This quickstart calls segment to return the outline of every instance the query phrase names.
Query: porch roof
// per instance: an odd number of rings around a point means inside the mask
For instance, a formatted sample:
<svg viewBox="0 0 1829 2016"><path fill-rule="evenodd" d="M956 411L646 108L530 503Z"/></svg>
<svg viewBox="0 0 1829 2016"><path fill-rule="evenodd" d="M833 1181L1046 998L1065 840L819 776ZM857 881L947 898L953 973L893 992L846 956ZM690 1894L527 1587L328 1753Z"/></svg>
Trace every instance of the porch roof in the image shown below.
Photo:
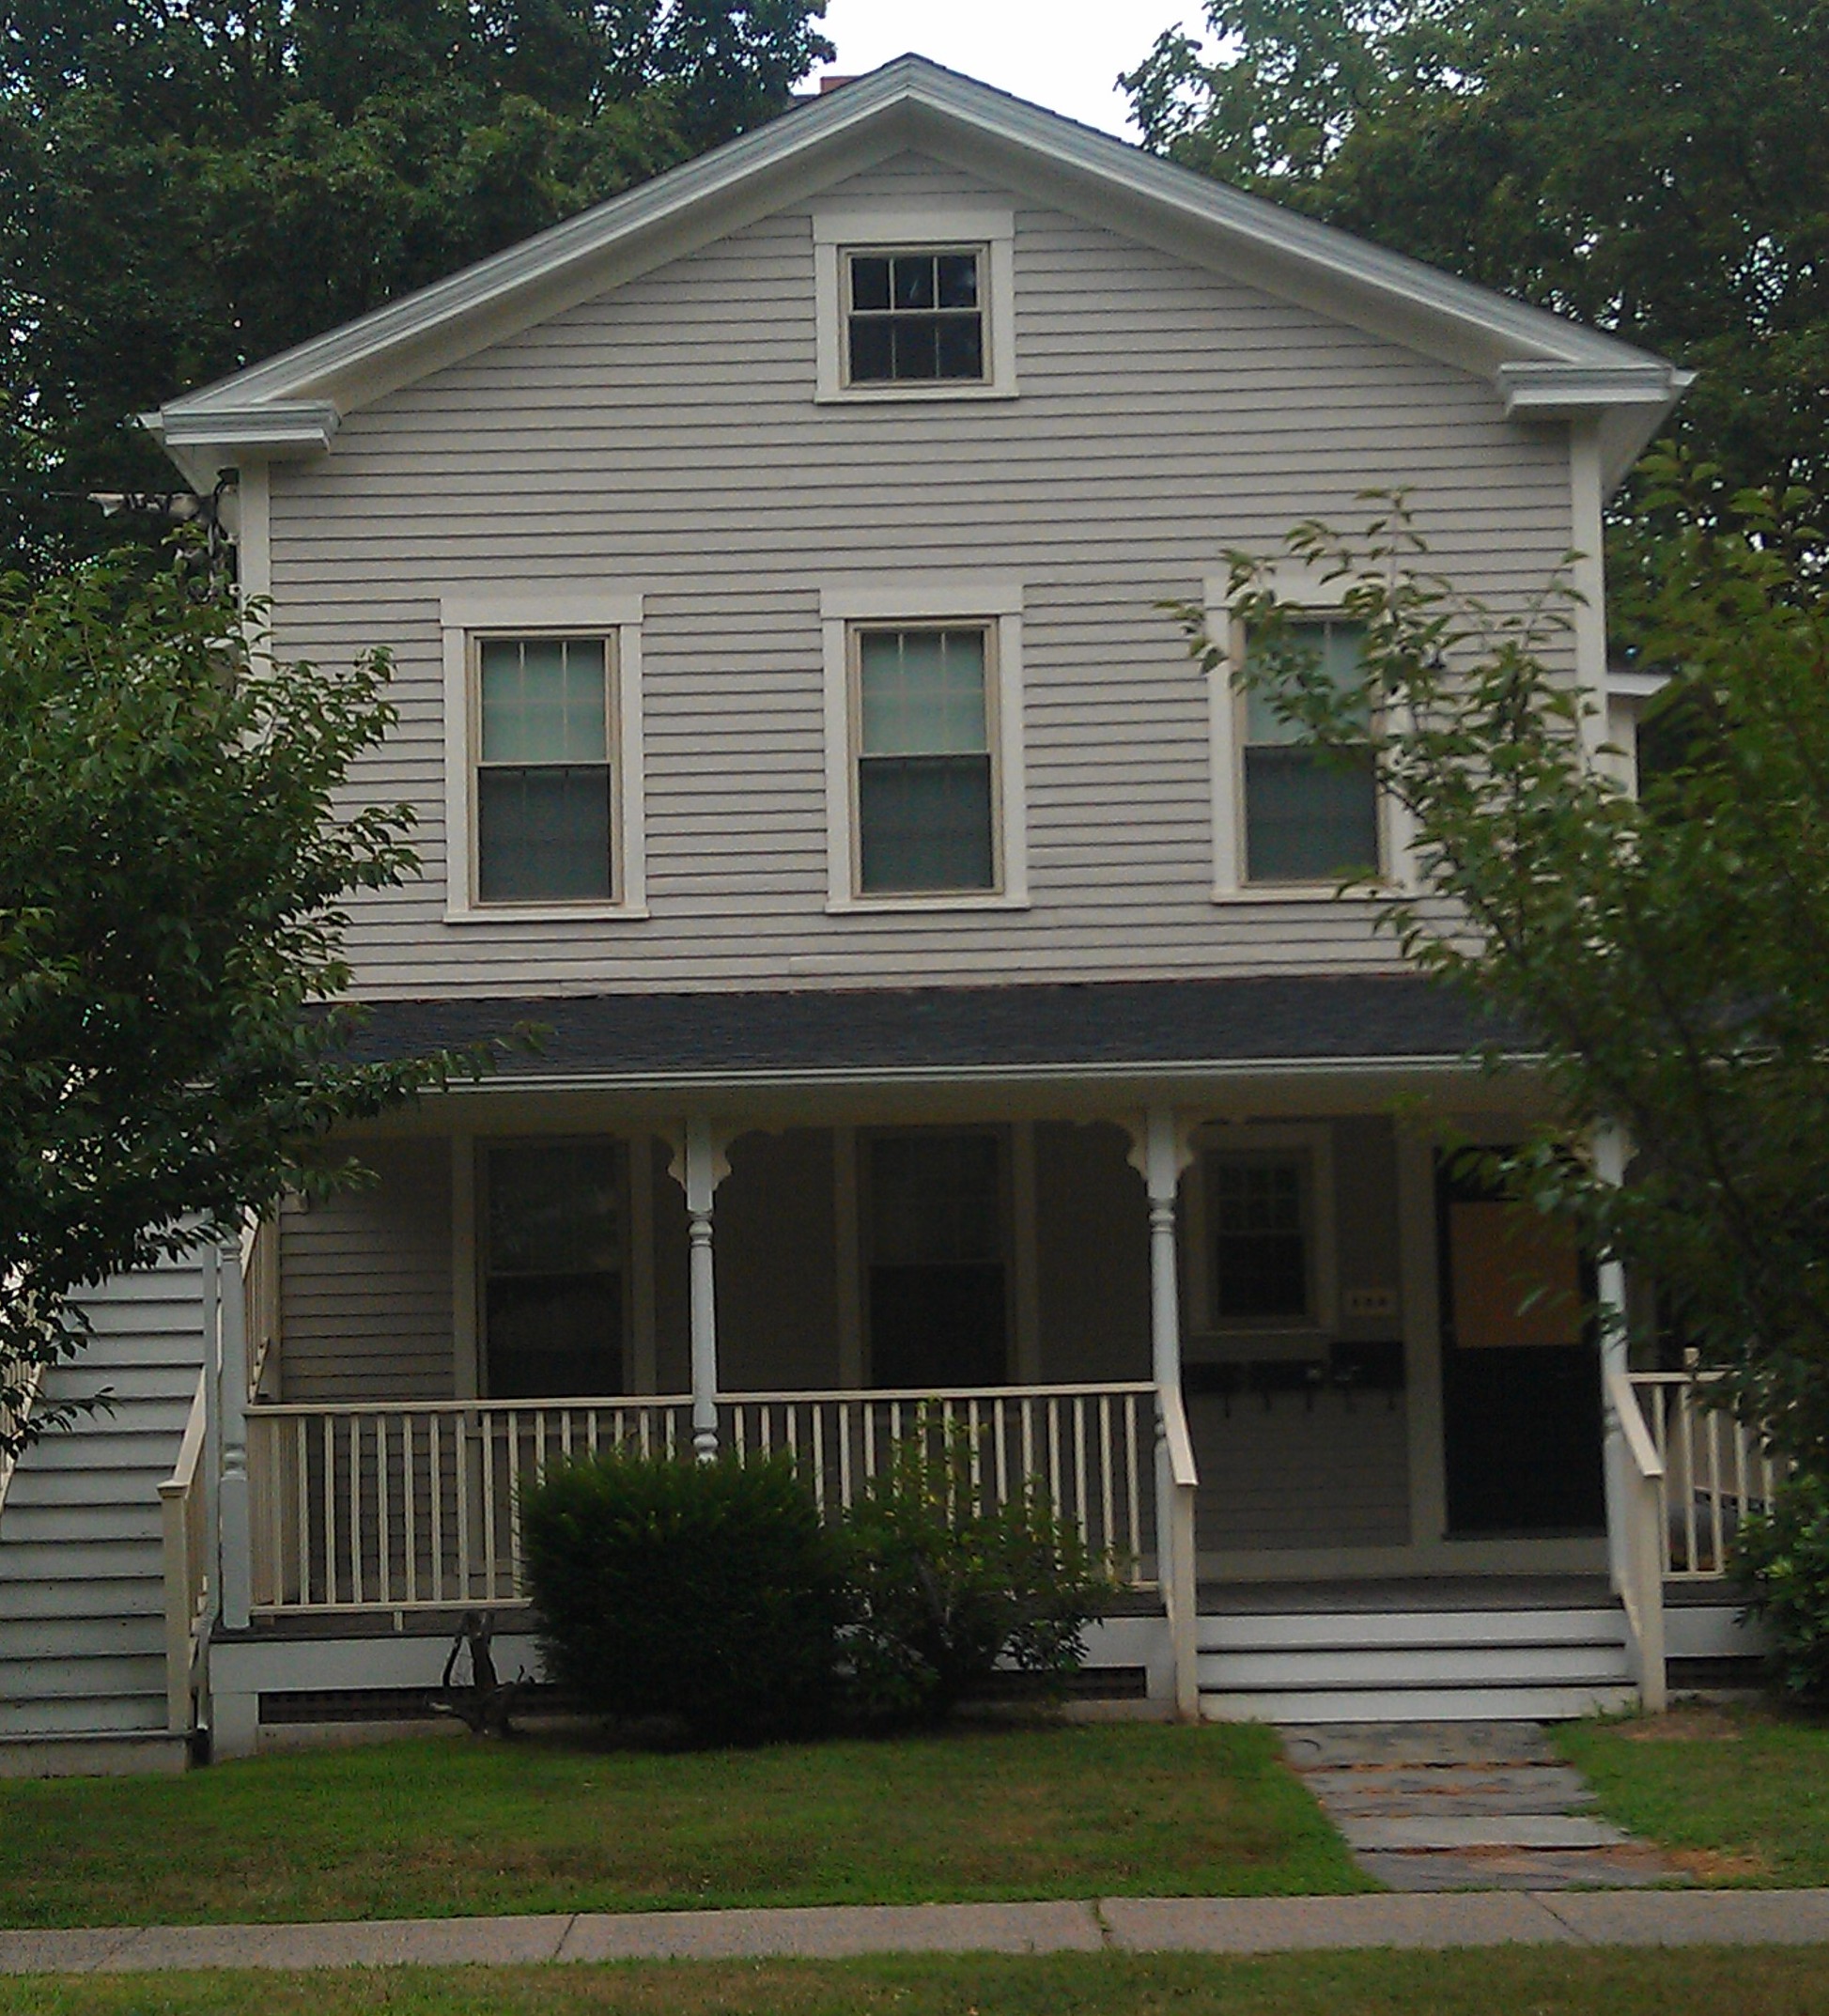
<svg viewBox="0 0 1829 2016"><path fill-rule="evenodd" d="M350 1055L369 1061L485 1043L498 1045L497 1078L512 1081L652 1083L1101 1070L1447 1064L1507 1033L1447 990L1420 975L1319 975L946 986L387 1000L365 1002L366 1022L349 1040ZM533 1047L510 1041L517 1029L537 1032Z"/></svg>

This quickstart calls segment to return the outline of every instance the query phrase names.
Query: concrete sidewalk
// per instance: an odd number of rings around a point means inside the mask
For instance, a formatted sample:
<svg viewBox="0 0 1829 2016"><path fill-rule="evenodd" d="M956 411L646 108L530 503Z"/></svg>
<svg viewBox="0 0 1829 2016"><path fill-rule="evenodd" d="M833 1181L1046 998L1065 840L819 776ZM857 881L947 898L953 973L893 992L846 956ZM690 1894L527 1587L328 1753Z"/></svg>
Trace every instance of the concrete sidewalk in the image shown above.
<svg viewBox="0 0 1829 2016"><path fill-rule="evenodd" d="M570 1915L290 1925L209 1926L0 1931L0 1973L539 1963L666 1959L841 1958L887 1953L1195 1952L1246 1954L1349 1947L1437 1948L1506 1945L1646 1946L1829 1944L1829 1889L1754 1892L1494 1892L1269 1899L1114 1899L1093 1901Z"/></svg>

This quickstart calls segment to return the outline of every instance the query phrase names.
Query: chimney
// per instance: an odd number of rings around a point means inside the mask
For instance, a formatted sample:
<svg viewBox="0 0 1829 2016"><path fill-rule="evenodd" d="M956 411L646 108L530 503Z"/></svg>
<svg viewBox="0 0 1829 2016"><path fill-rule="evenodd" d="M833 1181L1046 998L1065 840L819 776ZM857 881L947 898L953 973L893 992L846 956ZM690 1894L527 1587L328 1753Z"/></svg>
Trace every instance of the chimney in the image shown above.
<svg viewBox="0 0 1829 2016"><path fill-rule="evenodd" d="M823 96L844 85L857 81L855 76L825 73L817 79L819 95Z"/></svg>

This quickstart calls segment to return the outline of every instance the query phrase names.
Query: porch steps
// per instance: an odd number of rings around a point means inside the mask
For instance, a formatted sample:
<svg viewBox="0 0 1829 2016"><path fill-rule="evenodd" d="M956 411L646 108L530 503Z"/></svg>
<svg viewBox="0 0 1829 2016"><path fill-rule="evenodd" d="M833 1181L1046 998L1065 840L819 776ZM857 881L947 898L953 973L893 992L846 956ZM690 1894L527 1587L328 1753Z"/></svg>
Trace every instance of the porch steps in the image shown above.
<svg viewBox="0 0 1829 2016"><path fill-rule="evenodd" d="M1353 1608L1232 1609L1200 1618L1198 1668L1202 1715L1209 1720L1258 1720L1283 1724L1558 1720L1628 1706L1635 1697L1629 1669L1623 1612L1610 1601L1562 1606Z"/></svg>
<svg viewBox="0 0 1829 2016"><path fill-rule="evenodd" d="M111 1283L89 1301L92 1339L76 1360L47 1372L43 1396L48 1405L106 1394L104 1404L25 1451L0 1504L0 1777L181 1769L188 1745L166 1732L163 1562L159 1484L175 1464L204 1356L200 1269L185 1264Z"/></svg>

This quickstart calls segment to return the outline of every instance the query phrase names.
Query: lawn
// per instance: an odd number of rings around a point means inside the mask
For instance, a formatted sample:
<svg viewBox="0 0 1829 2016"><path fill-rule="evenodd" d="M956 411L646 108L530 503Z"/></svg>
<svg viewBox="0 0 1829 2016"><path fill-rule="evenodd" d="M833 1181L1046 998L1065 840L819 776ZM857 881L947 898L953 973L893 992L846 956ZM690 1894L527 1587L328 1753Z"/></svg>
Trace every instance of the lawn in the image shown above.
<svg viewBox="0 0 1829 2016"><path fill-rule="evenodd" d="M1731 2010L1734 2016L1810 2016L1829 2009L1829 1951L1822 1948L1621 1951L1519 1948L1455 1952L1302 1954L1251 1960L1103 1955L1036 1958L907 1958L838 1962L687 1963L531 1969L52 1977L0 1983L0 2011L42 2016L238 2016L256 2007L264 2016L345 2016L382 2009L398 2016L1490 2016L1496 2010L1538 2016L1674 2016L1674 2011Z"/></svg>
<svg viewBox="0 0 1829 2016"><path fill-rule="evenodd" d="M1679 1708L1666 1716L1568 1724L1557 1735L1564 1755L1589 1777L1609 1818L1670 1850L1690 1873L1709 1884L1790 1886L1829 1884L1829 1720L1745 1709Z"/></svg>
<svg viewBox="0 0 1829 2016"><path fill-rule="evenodd" d="M1261 1728L1119 1725L972 1729L899 1741L848 1741L735 1752L659 1753L525 1739L504 1744L441 1737L249 1760L175 1778L0 1783L0 1924L16 1927L204 1921L264 1921L825 1903L994 1900L1120 1895L1263 1895L1372 1889Z"/></svg>

